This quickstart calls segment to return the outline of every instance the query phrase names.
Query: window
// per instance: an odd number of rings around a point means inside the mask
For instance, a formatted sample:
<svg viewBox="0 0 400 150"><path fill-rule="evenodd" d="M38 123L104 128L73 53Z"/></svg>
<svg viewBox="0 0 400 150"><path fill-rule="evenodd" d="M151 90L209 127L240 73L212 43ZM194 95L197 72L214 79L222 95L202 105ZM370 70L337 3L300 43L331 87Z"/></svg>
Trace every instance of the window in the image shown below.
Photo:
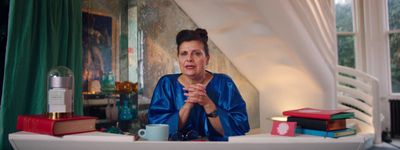
<svg viewBox="0 0 400 150"><path fill-rule="evenodd" d="M400 93L400 0L387 0L387 14L389 29L388 36L389 42L388 40L390 51L390 59L391 81L391 87L392 93Z"/></svg>
<svg viewBox="0 0 400 150"><path fill-rule="evenodd" d="M338 61L339 65L355 68L356 66L356 26L354 25L355 21L354 16L354 1L352 0L335 0L336 20L337 41L338 47Z"/></svg>

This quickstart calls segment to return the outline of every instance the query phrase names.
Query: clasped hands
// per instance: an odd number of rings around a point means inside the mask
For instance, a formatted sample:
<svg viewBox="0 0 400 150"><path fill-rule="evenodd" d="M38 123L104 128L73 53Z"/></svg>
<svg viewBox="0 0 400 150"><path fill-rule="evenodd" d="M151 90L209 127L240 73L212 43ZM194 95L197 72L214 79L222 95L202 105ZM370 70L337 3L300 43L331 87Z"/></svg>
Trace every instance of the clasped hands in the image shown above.
<svg viewBox="0 0 400 150"><path fill-rule="evenodd" d="M190 108L194 106L193 105L197 103L205 108L208 107L212 107L214 104L210 98L208 96L206 92L206 88L205 85L201 84L193 84L188 87L183 88L183 89L188 92L183 94L187 97L185 105L189 105Z"/></svg>

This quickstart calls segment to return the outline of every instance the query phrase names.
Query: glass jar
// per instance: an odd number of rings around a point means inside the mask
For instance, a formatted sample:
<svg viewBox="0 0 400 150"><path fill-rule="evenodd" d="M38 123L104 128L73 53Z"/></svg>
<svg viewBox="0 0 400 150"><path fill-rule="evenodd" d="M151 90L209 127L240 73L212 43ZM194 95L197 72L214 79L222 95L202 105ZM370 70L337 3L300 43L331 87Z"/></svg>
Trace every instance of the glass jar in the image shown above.
<svg viewBox="0 0 400 150"><path fill-rule="evenodd" d="M74 105L74 77L72 71L68 68L64 66L57 66L49 71L47 77L47 110L46 112L49 118L54 119L65 117L69 117L73 115Z"/></svg>
<svg viewBox="0 0 400 150"><path fill-rule="evenodd" d="M118 112L119 113L118 115L119 127L122 131L127 132L130 130L133 121L132 106L131 108L132 104L130 102L130 95L128 94L120 94L120 100Z"/></svg>
<svg viewBox="0 0 400 150"><path fill-rule="evenodd" d="M113 93L115 90L115 76L112 72L108 72L108 73L103 74L102 78L101 87L102 92L106 94L113 94Z"/></svg>

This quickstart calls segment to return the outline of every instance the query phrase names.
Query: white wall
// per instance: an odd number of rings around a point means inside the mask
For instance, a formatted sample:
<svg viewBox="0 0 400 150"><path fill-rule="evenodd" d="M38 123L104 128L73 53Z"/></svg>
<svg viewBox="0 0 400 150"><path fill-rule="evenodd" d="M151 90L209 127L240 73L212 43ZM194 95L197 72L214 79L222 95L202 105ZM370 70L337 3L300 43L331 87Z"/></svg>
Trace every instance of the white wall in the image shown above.
<svg viewBox="0 0 400 150"><path fill-rule="evenodd" d="M197 25L208 30L210 38L225 54L236 66L256 87L260 92L260 126L263 131L269 131L271 124L270 117L275 116L280 116L284 110L306 107L327 108L334 107L335 99L335 77L333 67L329 65L323 57L316 45L311 39L310 35L306 33L306 26L296 19L296 13L289 6L289 0L254 0L250 1L234 0L204 0L200 1L194 0L175 0L178 4L193 20Z"/></svg>

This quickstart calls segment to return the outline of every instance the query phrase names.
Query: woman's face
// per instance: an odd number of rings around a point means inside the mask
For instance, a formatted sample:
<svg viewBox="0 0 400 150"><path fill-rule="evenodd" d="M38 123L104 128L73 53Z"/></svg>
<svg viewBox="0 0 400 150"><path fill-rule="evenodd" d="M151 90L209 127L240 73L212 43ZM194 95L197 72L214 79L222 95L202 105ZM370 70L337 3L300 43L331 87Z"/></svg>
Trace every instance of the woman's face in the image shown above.
<svg viewBox="0 0 400 150"><path fill-rule="evenodd" d="M182 43L179 48L178 57L181 72L185 75L193 77L200 75L205 72L205 67L208 63L209 57L205 55L204 47L201 41L193 40L191 41L187 41Z"/></svg>

